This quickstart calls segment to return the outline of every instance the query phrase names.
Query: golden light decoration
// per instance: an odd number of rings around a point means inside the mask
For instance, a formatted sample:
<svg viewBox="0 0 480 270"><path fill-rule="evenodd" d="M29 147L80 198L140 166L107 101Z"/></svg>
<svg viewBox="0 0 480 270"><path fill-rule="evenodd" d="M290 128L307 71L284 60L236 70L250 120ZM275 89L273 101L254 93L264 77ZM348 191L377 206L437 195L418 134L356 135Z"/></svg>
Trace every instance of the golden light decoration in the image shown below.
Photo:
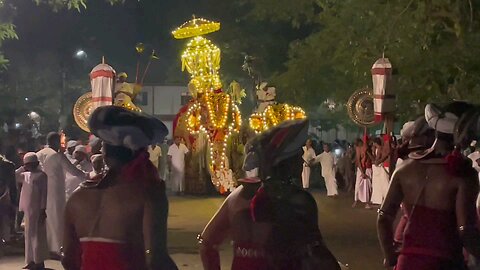
<svg viewBox="0 0 480 270"><path fill-rule="evenodd" d="M206 134L208 138L208 147L210 154L209 166L213 183L221 193L225 191L232 191L235 185L232 172L228 165L228 159L226 155L227 141L231 134L240 130L241 124L241 115L239 109L234 103L231 96L221 90L222 86L219 74L221 55L221 50L209 40L201 36L220 29L220 23L214 22L199 18L194 18L176 29L172 34L177 39L191 38L181 56L182 66L182 71L187 70L190 75L189 89L195 101L189 107L186 118L187 130L192 134Z"/></svg>
<svg viewBox="0 0 480 270"><path fill-rule="evenodd" d="M204 96L207 107L208 112L209 122L215 129L220 129L225 127L228 119L228 112L230 108L230 104L231 104L229 95L222 92L220 93L208 93Z"/></svg>
<svg viewBox="0 0 480 270"><path fill-rule="evenodd" d="M218 72L220 68L221 54L221 50L209 40L199 36L192 39L188 44L181 57L182 61L182 71L186 70L190 73L191 77L190 83L193 84L199 93L203 93L207 90L211 90L220 89L222 86Z"/></svg>
<svg viewBox="0 0 480 270"><path fill-rule="evenodd" d="M220 22L214 22L201 18L195 18L194 16L192 20L186 22L172 32L173 36L177 39L182 39L194 37L214 32L220 30Z"/></svg>
<svg viewBox="0 0 480 270"><path fill-rule="evenodd" d="M292 106L288 104L274 104L266 107L262 113L255 113L250 116L249 121L250 128L257 133L259 133L277 125L285 121L302 119L306 118L306 114L304 110L300 107L296 106Z"/></svg>
<svg viewBox="0 0 480 270"><path fill-rule="evenodd" d="M262 132L264 128L264 125L263 114L259 113L255 113L251 115L249 119L249 124L252 129L257 133Z"/></svg>

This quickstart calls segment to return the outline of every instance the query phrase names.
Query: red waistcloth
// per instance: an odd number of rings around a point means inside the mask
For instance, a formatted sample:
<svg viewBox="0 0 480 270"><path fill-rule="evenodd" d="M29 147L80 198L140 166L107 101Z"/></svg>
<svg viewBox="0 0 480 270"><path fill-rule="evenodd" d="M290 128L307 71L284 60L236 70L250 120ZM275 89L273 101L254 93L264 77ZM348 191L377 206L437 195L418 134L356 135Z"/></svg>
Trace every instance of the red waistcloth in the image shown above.
<svg viewBox="0 0 480 270"><path fill-rule="evenodd" d="M82 256L81 270L87 270L142 270L147 269L143 250L131 248L126 244L91 241L81 242Z"/></svg>
<svg viewBox="0 0 480 270"><path fill-rule="evenodd" d="M266 270L270 269L267 262L264 249L255 244L249 243L245 243L237 244L237 242L234 246L234 258L232 264L232 270Z"/></svg>
<svg viewBox="0 0 480 270"><path fill-rule="evenodd" d="M427 266L429 265L435 265L441 262L449 261L454 262L463 262L462 249L462 245L460 237L457 230L455 213L452 211L439 210L417 205L412 216L410 208L405 207L410 220L405 229L403 241L403 246L401 250L401 256L397 265L397 270L415 269L417 270L430 269L444 269ZM425 265L425 269L417 265L419 259L425 261L420 265Z"/></svg>

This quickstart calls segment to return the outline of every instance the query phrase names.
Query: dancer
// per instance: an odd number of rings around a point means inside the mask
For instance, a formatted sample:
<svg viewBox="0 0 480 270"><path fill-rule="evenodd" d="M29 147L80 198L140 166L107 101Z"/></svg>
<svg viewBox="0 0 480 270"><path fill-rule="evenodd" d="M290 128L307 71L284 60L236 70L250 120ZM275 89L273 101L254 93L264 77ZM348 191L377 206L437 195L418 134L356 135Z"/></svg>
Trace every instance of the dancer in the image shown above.
<svg viewBox="0 0 480 270"><path fill-rule="evenodd" d="M257 154L251 148L244 159L243 169L246 173L246 178L239 179L240 186L233 191L225 200L221 207L207 225L199 237L200 248L200 252L203 264L204 270L215 270L220 269L220 260L218 247L227 237L232 239L234 243L234 257L231 270L268 270L265 247L266 240L271 229L271 224L258 222L254 222L250 213L250 208L251 200L260 186L261 182L258 176L258 170L259 162Z"/></svg>
<svg viewBox="0 0 480 270"><path fill-rule="evenodd" d="M255 222L271 224L272 229L267 240L266 249L269 264L267 269L287 270L296 269L310 269L339 270L340 266L325 244L318 226L318 211L316 203L311 194L298 187L292 183L293 172L299 167L300 148L307 136L308 121L289 121L281 124L253 139L251 143L259 156L260 164L260 177L262 181L262 186L252 200L251 210Z"/></svg>
<svg viewBox="0 0 480 270"><path fill-rule="evenodd" d="M327 191L327 196L334 197L338 196L338 190L337 181L335 177L335 173L336 171L335 167L336 163L336 159L333 153L332 153L328 144L323 144L323 153L317 156L314 161L315 163L319 162L321 165L321 169L322 177L324 178L325 184Z"/></svg>
<svg viewBox="0 0 480 270"><path fill-rule="evenodd" d="M385 167L385 163L389 158L390 154L387 150L388 148L385 144L389 143L388 141L383 144L381 138L378 137L373 139L374 149L374 163L372 167L372 174L373 172L372 181L372 190L371 203L375 205L380 205L383 201L386 195L388 190L389 180L389 174L388 167Z"/></svg>
<svg viewBox="0 0 480 270"><path fill-rule="evenodd" d="M303 152L302 158L304 162L303 161L302 170L302 185L304 189L308 189L310 184L310 178L312 161L315 159L316 155L315 151L312 146L312 142L311 139L307 139L305 146L302 147L304 154Z"/></svg>
<svg viewBox="0 0 480 270"><path fill-rule="evenodd" d="M370 202L371 187L372 171L372 165L370 157L368 153L369 149L367 144L368 138L366 135L363 140L357 139L355 146L356 155L356 159L355 163L357 168L355 188L354 201L352 207L356 207L356 206L359 201L365 204L365 209L371 209Z"/></svg>
<svg viewBox="0 0 480 270"><path fill-rule="evenodd" d="M436 139L432 146L427 150L411 153L409 157L394 174L387 196L378 214L378 235L385 258L384 263L386 267L393 267L397 270L429 270L434 269L439 270L466 269L462 249L463 245L475 258L480 258L480 234L477 227L477 217L475 209L475 202L478 192L478 182L476 173L468 162L459 155L452 155L453 145L453 133L455 125L458 119L470 106L462 102L455 102L446 107L444 112L433 105L427 105L425 109L425 117L430 127L437 131ZM393 247L393 223L401 202L409 218L403 234L403 244L398 257Z"/></svg>
<svg viewBox="0 0 480 270"><path fill-rule="evenodd" d="M47 186L48 182L46 174L40 170L38 159L35 153L31 152L26 154L23 159L24 165L16 171L18 182L22 182L22 188L20 198L19 210L24 212L25 224L25 258L26 266L22 269L32 269L39 270L44 269L44 262L48 256L48 250L46 236L46 228L45 221L46 217L47 195Z"/></svg>
<svg viewBox="0 0 480 270"><path fill-rule="evenodd" d="M89 123L90 130L103 141L103 153L105 162L109 169L104 178L98 182L84 182L81 186L71 197L67 204L66 211L64 256L63 265L66 270L96 270L113 269L118 270L177 269L167 252L166 239L168 208L164 182L159 178L155 168L148 159L147 146L161 142L168 133L166 126L158 119L114 106L104 106L96 109L91 116Z"/></svg>

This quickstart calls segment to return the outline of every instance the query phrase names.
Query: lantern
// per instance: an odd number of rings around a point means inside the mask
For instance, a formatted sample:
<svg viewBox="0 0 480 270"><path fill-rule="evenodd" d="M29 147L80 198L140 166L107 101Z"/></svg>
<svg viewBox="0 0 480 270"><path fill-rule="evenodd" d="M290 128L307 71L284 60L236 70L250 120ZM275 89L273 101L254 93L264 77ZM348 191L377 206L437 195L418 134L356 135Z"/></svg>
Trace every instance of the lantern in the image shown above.
<svg viewBox="0 0 480 270"><path fill-rule="evenodd" d="M375 122L379 122L385 120L386 115L395 111L395 95L391 86L392 70L392 66L388 59L382 57L374 63L371 71L372 75L373 85L373 97Z"/></svg>

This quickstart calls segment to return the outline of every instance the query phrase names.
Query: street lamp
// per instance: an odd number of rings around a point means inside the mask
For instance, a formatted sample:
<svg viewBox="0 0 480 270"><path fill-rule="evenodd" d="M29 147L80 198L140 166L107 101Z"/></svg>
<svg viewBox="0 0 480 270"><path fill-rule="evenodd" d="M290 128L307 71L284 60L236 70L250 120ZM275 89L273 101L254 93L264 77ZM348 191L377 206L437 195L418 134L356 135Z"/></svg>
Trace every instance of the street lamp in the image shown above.
<svg viewBox="0 0 480 270"><path fill-rule="evenodd" d="M84 59L88 57L87 53L84 50L80 49L76 51L75 54L75 58L80 59Z"/></svg>

